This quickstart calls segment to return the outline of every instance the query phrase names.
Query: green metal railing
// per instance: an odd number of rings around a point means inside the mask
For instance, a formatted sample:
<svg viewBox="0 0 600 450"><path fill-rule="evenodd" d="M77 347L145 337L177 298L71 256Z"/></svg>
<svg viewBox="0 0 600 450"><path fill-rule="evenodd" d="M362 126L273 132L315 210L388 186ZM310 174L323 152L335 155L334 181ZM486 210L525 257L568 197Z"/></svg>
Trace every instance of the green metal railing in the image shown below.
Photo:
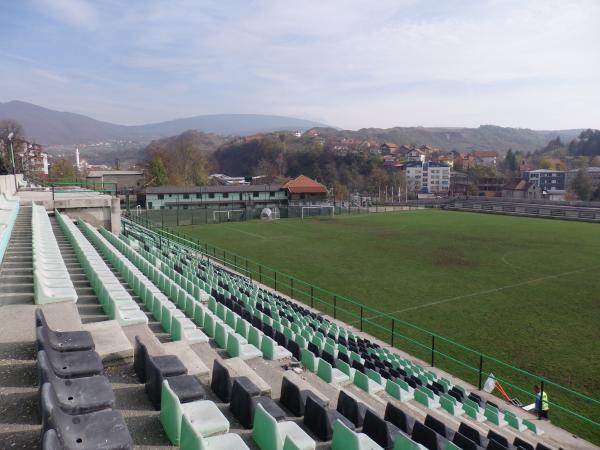
<svg viewBox="0 0 600 450"><path fill-rule="evenodd" d="M381 311L341 295L299 279L293 276L247 258L190 237L182 233L165 227L159 228L150 223L142 216L128 216L131 220L166 238L199 252L205 257L292 298L376 337L420 359L457 376L481 389L488 374L493 372L495 379L505 387L513 390L531 403L536 399L532 390L534 384L541 385L550 398L552 422L600 445L600 401L587 395L548 379L512 365L494 357Z"/></svg>
<svg viewBox="0 0 600 450"><path fill-rule="evenodd" d="M76 178L71 179L67 178L46 179L30 178L28 180L43 187L47 187L51 188L53 199L55 194L66 193L70 193L74 191L68 187L81 188L90 191L108 194L116 196L118 192L117 187L118 187L116 182L90 182L82 179Z"/></svg>

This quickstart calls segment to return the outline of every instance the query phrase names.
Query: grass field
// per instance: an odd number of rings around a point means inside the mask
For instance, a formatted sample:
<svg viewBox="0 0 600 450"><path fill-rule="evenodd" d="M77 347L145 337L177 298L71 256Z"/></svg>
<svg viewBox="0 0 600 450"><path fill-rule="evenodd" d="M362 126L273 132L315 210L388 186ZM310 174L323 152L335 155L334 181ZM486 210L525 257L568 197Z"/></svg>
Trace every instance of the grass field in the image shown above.
<svg viewBox="0 0 600 450"><path fill-rule="evenodd" d="M215 225L179 227L180 232L274 268L443 335L519 367L536 373L597 398L600 392L600 226L595 224L431 210L409 212L346 216L305 220L256 221ZM566 398L565 404L577 407ZM576 431L586 434L579 426Z"/></svg>

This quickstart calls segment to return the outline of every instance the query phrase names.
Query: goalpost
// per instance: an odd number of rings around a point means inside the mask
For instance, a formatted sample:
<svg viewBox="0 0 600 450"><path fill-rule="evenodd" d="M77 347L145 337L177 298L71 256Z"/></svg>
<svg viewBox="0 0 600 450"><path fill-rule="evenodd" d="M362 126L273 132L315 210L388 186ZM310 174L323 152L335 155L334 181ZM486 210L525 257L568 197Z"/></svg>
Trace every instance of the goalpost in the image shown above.
<svg viewBox="0 0 600 450"><path fill-rule="evenodd" d="M219 216L217 215L222 214L226 214L227 218L227 221L231 220L231 213L233 212L240 213L240 215L236 217L238 218L242 216L242 214L246 211L243 209L234 209L230 210L218 210L213 212L213 218L215 222L219 221L221 220L218 220Z"/></svg>
<svg viewBox="0 0 600 450"><path fill-rule="evenodd" d="M332 212L331 213L332 218L335 214L335 207L331 205L322 205L318 206L302 206L301 209L301 216L303 220L305 217L305 210L318 209L320 212L323 209L328 209ZM311 216L310 211L307 215L307 217L313 217ZM319 217L321 214L319 211Z"/></svg>

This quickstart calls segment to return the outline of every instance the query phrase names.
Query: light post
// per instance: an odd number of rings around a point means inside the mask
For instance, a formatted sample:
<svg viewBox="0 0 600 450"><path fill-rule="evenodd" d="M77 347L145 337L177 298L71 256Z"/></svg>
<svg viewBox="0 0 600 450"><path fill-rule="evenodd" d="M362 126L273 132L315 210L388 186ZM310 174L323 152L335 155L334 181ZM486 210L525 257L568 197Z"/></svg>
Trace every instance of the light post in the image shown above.
<svg viewBox="0 0 600 450"><path fill-rule="evenodd" d="M15 191L18 191L18 188L16 176L16 169L14 155L13 142L14 132L10 132L7 137L9 141L10 145L10 150L11 160L13 168L13 173L15 185Z"/></svg>

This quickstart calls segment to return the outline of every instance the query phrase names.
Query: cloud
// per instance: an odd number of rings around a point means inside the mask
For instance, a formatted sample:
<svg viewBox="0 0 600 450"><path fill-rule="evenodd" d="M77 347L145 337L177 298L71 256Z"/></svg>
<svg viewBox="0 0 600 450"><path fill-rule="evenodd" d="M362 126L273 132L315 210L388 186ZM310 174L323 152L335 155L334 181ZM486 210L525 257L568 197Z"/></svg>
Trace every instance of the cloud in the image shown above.
<svg viewBox="0 0 600 450"><path fill-rule="evenodd" d="M97 24L97 13L91 1L85 0L35 0L35 4L39 8L41 12L56 20L78 28L95 28Z"/></svg>
<svg viewBox="0 0 600 450"><path fill-rule="evenodd" d="M121 120L129 123L213 112L260 112L304 116L346 127L443 124L474 125L493 122L507 125L553 127L600 126L600 111L593 106L600 96L596 80L600 78L600 30L596 23L600 13L600 3L593 0L483 0L479 1L389 0L367 3L360 0L308 0L303 2L190 0L110 0L103 2L36 0L44 14L78 29L74 39L69 28L53 29L51 44L40 68L71 80L70 91L57 80L46 77L54 97L95 106L95 98L103 109L87 111L107 120ZM44 58L34 52L7 48L11 53L38 60ZM29 33L39 49L44 46L42 37Z"/></svg>

